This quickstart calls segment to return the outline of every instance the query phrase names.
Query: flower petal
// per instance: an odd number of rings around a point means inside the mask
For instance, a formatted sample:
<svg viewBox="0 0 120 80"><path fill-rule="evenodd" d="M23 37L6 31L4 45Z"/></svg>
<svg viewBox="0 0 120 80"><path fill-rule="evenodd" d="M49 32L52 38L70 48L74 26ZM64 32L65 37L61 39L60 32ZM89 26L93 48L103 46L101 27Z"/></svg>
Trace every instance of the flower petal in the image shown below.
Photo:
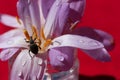
<svg viewBox="0 0 120 80"><path fill-rule="evenodd" d="M55 28L54 23L56 19L57 16L56 16L61 6L62 1L60 0L56 0L52 6L47 17L47 18L44 30L45 34L45 37L47 37L51 35L51 33L54 29Z"/></svg>
<svg viewBox="0 0 120 80"><path fill-rule="evenodd" d="M50 63L54 68L61 71L65 71L70 69L73 65L74 57L74 48L66 47L61 47L63 48L58 48L50 49L49 53Z"/></svg>
<svg viewBox="0 0 120 80"><path fill-rule="evenodd" d="M63 30L64 30L63 33L65 33L68 32L69 30L71 30L71 27L72 25L71 24L76 24L77 23L80 22L80 19L82 18L85 9L86 0L69 0L69 8L70 8L69 13L67 17L69 18L67 19L66 25L65 25ZM77 25L74 25L74 27ZM62 18L62 17L61 18ZM61 19L62 20L62 19Z"/></svg>
<svg viewBox="0 0 120 80"><path fill-rule="evenodd" d="M69 9L70 11L69 4L70 3L62 3L61 7L58 13L57 14L55 23L54 21L55 31L52 33L50 33L55 35L53 36L57 36L61 35L61 34L66 23L68 19Z"/></svg>
<svg viewBox="0 0 120 80"><path fill-rule="evenodd" d="M101 30L90 28L92 27L79 27L81 28L77 28L70 32L68 33L73 34L74 34L88 37L99 41L102 43L103 43L103 44L108 51L112 50L114 47L114 41L113 37L109 34Z"/></svg>
<svg viewBox="0 0 120 80"><path fill-rule="evenodd" d="M52 43L54 43L50 45L49 48L49 49L52 48L59 47L63 47L67 46L70 47L74 47L87 50L92 50L102 48L104 47L103 44L95 40L91 39L87 37L75 35L65 35L58 37L54 39L53 39Z"/></svg>
<svg viewBox="0 0 120 80"><path fill-rule="evenodd" d="M109 54L105 48L99 48L101 49L91 50L83 50L86 54L95 59L99 61L106 62L111 61L111 58Z"/></svg>
<svg viewBox="0 0 120 80"><path fill-rule="evenodd" d="M32 32L31 27L32 25L33 27L32 22L29 9L29 0L19 0L17 3L17 11L20 18L23 22L25 28L26 28L30 35L32 35Z"/></svg>
<svg viewBox="0 0 120 80"><path fill-rule="evenodd" d="M22 29L23 28L23 24L21 20L20 19L21 23L21 24L18 23L16 18L10 15L5 14L1 14L0 17L0 22L4 24L5 25L10 26L8 27L21 28Z"/></svg>
<svg viewBox="0 0 120 80"><path fill-rule="evenodd" d="M79 21L80 18L83 14L85 4L85 0L69 1L65 0L65 1L60 0L56 0L52 6L47 17L45 28L46 37L54 35L56 36L61 35L62 32L66 31L66 29L70 28L71 24L77 22L75 21Z"/></svg>
<svg viewBox="0 0 120 80"><path fill-rule="evenodd" d="M22 50L21 52L17 57L13 65L11 72L10 79L13 80L20 80L18 79L23 80L41 80L43 76L43 73L45 69L45 64L43 60L42 62L42 58L37 57L33 57L32 60L29 54L28 55L28 50Z"/></svg>
<svg viewBox="0 0 120 80"><path fill-rule="evenodd" d="M105 47L108 51L112 50L115 46L115 42L113 37L109 34L108 33L101 30L94 29L96 33L98 33L103 39L103 41L102 42Z"/></svg>
<svg viewBox="0 0 120 80"><path fill-rule="evenodd" d="M8 31L1 35L0 36L0 42L6 40L10 38L19 36L23 37L24 35L20 33L22 33L22 29L14 29L9 31Z"/></svg>
<svg viewBox="0 0 120 80"><path fill-rule="evenodd" d="M0 55L0 59L3 61L5 61L11 58L19 49L20 48L8 48L10 49L5 49L1 51Z"/></svg>
<svg viewBox="0 0 120 80"><path fill-rule="evenodd" d="M39 6L38 2L39 4L38 0L31 0L29 4L29 10L32 23L33 26L34 24L35 28L36 26L39 31L40 29L40 25L41 27L40 22L40 15L39 10Z"/></svg>
<svg viewBox="0 0 120 80"><path fill-rule="evenodd" d="M28 50L23 50L17 57L13 65L11 70L10 79L12 80L16 79L14 80L22 79L20 80L25 80L26 77L26 80L27 80L27 77L31 69L32 63L32 61L27 51Z"/></svg>
<svg viewBox="0 0 120 80"><path fill-rule="evenodd" d="M51 7L55 1L56 0L38 0L42 2L41 3L43 14L44 18L46 19L48 15L49 11ZM40 3L39 4L40 6ZM46 5L47 5L47 6L46 7Z"/></svg>
<svg viewBox="0 0 120 80"><path fill-rule="evenodd" d="M23 37L17 36L19 37L14 37L7 39L3 39L5 40L0 41L0 48L5 48L18 47L28 48L27 44L24 39Z"/></svg>

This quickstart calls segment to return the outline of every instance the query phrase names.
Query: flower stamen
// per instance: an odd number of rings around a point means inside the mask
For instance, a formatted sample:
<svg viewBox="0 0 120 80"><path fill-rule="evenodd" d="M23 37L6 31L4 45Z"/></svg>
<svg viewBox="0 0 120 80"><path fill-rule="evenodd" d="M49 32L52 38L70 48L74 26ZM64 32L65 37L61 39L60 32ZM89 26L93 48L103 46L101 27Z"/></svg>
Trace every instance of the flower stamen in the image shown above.
<svg viewBox="0 0 120 80"><path fill-rule="evenodd" d="M75 21L77 22L71 23L71 27L68 29L73 30L74 29L79 22L80 21Z"/></svg>
<svg viewBox="0 0 120 80"><path fill-rule="evenodd" d="M32 31L33 33L32 37L34 38L38 38L37 31L35 27L36 26L32 26Z"/></svg>
<svg viewBox="0 0 120 80"><path fill-rule="evenodd" d="M25 29L23 29L23 32L25 36L27 41L30 40L30 37L27 30Z"/></svg>
<svg viewBox="0 0 120 80"><path fill-rule="evenodd" d="M22 24L19 18L16 16L16 18L17 22L21 25Z"/></svg>
<svg viewBox="0 0 120 80"><path fill-rule="evenodd" d="M40 32L40 36L42 40L46 40L43 27L41 27Z"/></svg>

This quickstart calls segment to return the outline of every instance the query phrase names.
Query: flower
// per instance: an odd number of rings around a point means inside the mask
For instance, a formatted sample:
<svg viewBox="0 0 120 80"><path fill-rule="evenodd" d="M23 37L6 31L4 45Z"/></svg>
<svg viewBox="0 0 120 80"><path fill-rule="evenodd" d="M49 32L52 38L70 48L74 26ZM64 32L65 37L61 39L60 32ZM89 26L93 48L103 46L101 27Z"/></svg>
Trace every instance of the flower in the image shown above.
<svg viewBox="0 0 120 80"><path fill-rule="evenodd" d="M56 69L60 71L66 71L70 69L73 65L73 63L75 59L74 54L73 54L76 48L79 48L86 53L92 57L98 60L103 61L110 61L110 56L106 49L103 47L107 45L105 43L104 46L98 38L98 42L95 36L93 39L87 37L89 37L88 35L80 36L81 33L77 32L77 36L73 29L79 21L83 14L85 4L85 0L33 0L20 0L17 2L17 6L18 14L20 18L16 18L17 20L16 21L14 17L7 15L2 15L0 16L0 20L3 24L8 25L15 27L16 28L12 30L5 33L0 36L1 41L0 42L0 48L2 48L3 49L0 55L1 60L5 61L6 60L10 59L13 55L18 54L12 64L11 75L10 79L13 80L13 79L18 80L18 79L27 80L31 79L34 80L39 80L43 79L43 75L44 75L47 68L47 56L48 56L50 60L50 64ZM110 35L99 30L94 30L94 33L96 33L104 39L104 38L105 37L101 36L101 32L107 36L109 36ZM32 50L30 46L34 47L37 46L38 50ZM109 43L112 38L113 39L114 38L110 37L110 40L108 38L106 39ZM30 45L34 42L34 46ZM39 53L34 53L33 51L37 52ZM77 30L81 30L81 27L80 29ZM23 35L22 33L23 30ZM32 40L33 42L30 41ZM111 42L110 45L112 44Z"/></svg>

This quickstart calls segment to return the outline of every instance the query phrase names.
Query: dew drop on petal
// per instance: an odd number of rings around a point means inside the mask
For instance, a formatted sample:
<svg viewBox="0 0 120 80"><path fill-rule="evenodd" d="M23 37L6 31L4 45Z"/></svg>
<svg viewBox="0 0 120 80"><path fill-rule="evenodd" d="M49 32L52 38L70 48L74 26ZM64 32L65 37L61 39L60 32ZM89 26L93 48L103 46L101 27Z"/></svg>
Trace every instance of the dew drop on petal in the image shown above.
<svg viewBox="0 0 120 80"><path fill-rule="evenodd" d="M84 41L83 40L79 40L80 43L84 43Z"/></svg>
<svg viewBox="0 0 120 80"><path fill-rule="evenodd" d="M22 63L22 65L23 67L26 63L25 59Z"/></svg>
<svg viewBox="0 0 120 80"><path fill-rule="evenodd" d="M15 42L12 40L8 40L7 43L9 45L13 44Z"/></svg>
<svg viewBox="0 0 120 80"><path fill-rule="evenodd" d="M38 65L41 65L43 61L41 58L39 58L38 63Z"/></svg>
<svg viewBox="0 0 120 80"><path fill-rule="evenodd" d="M71 73L75 70L72 69L70 69L69 72Z"/></svg>
<svg viewBox="0 0 120 80"><path fill-rule="evenodd" d="M19 72L18 75L20 78L22 76L22 72Z"/></svg>
<svg viewBox="0 0 120 80"><path fill-rule="evenodd" d="M64 57L62 56L57 56L57 59L61 61L64 61Z"/></svg>

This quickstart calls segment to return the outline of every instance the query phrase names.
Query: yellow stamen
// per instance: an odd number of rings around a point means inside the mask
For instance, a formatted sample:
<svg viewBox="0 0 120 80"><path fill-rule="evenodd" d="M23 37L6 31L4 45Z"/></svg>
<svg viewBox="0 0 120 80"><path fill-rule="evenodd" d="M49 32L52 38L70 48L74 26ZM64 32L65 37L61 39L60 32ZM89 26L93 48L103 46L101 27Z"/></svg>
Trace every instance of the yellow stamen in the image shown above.
<svg viewBox="0 0 120 80"><path fill-rule="evenodd" d="M23 29L24 34L27 40L30 40L30 37L27 30L25 29Z"/></svg>
<svg viewBox="0 0 120 80"><path fill-rule="evenodd" d="M41 39L46 40L43 27L41 27L40 33Z"/></svg>
<svg viewBox="0 0 120 80"><path fill-rule="evenodd" d="M43 45L42 49L44 50L51 44L52 40L51 39L47 39Z"/></svg>
<svg viewBox="0 0 120 80"><path fill-rule="evenodd" d="M21 25L22 24L19 18L16 16L16 18L17 22Z"/></svg>
<svg viewBox="0 0 120 80"><path fill-rule="evenodd" d="M79 21L75 21L77 22L72 23L70 28L68 29L73 30L75 28Z"/></svg>
<svg viewBox="0 0 120 80"><path fill-rule="evenodd" d="M36 28L34 27L36 26L32 26L33 38L37 38L38 37Z"/></svg>

